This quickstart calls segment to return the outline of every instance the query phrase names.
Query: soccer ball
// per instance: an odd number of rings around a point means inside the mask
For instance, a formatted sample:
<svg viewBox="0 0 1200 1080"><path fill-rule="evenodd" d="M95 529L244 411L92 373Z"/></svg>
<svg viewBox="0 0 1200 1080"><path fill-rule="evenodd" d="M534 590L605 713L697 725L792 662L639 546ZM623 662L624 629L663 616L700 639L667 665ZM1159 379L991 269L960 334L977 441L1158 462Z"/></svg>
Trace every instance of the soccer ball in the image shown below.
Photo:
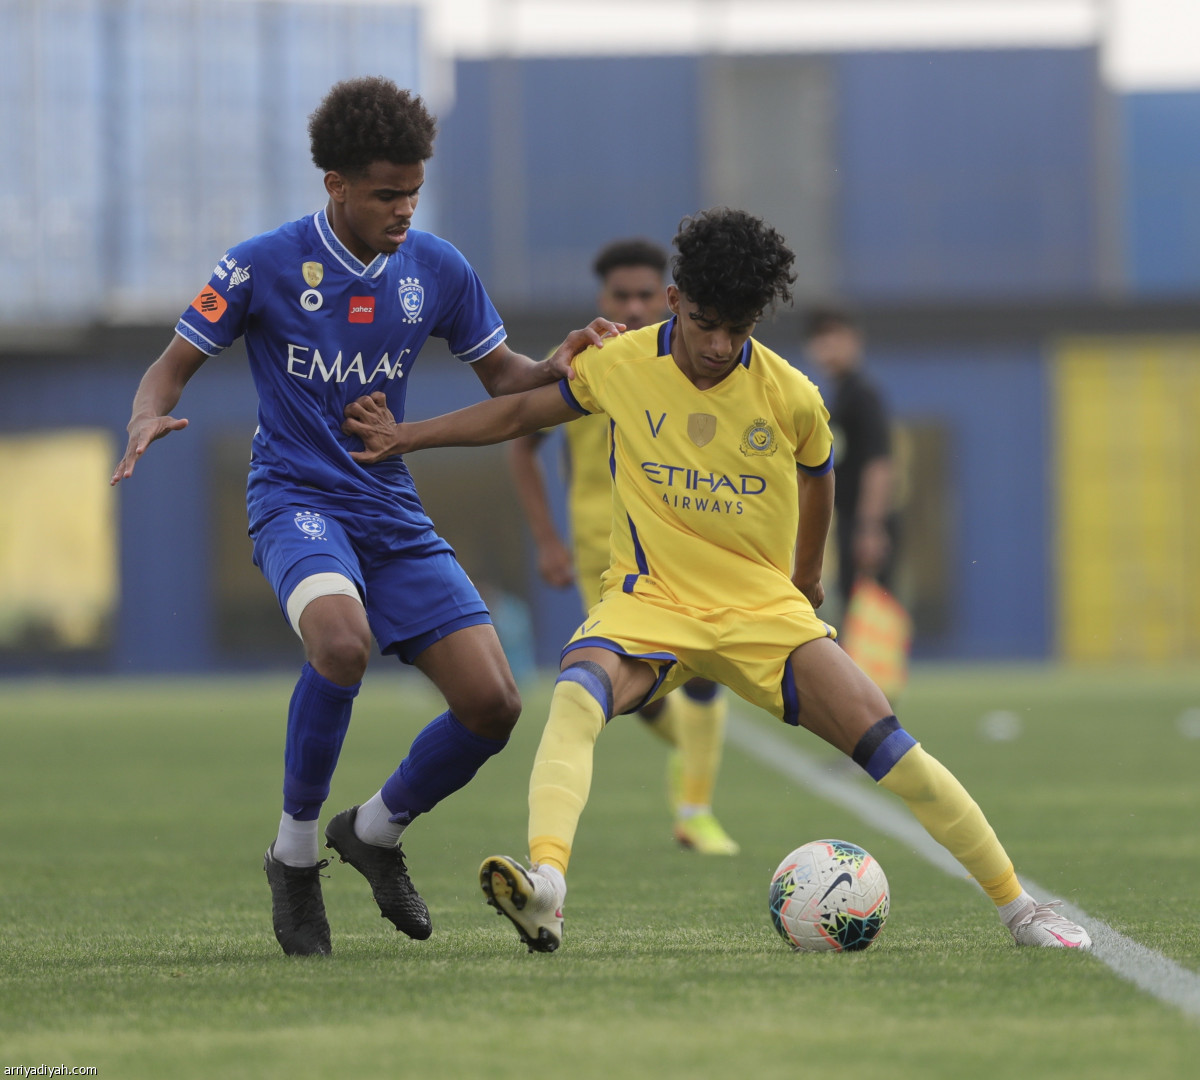
<svg viewBox="0 0 1200 1080"><path fill-rule="evenodd" d="M788 854L775 871L770 885L769 906L771 918L780 935L797 950L809 952L861 950L867 948L880 932L889 912L889 889L883 870L875 859L860 847L844 841L828 839L805 844Z"/></svg>

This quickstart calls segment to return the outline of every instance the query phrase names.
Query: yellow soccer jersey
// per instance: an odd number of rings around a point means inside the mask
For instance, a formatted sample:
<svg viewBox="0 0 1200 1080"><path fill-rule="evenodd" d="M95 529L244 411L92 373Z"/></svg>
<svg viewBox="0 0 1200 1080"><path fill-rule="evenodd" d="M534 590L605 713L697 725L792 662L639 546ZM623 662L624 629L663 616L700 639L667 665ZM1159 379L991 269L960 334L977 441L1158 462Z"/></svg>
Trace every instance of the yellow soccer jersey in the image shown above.
<svg viewBox="0 0 1200 1080"><path fill-rule="evenodd" d="M606 413L613 428L608 464L616 486L612 501L611 564L602 581L605 595L614 589L680 607L705 610L729 608L776 613L810 606L791 582L798 518L797 465L816 475L832 469L832 442L826 409L814 384L781 357L750 338L736 367L717 385L701 391L682 373L669 353L674 319L611 339L602 349L589 348L574 360L576 379L561 382L563 396L582 411Z"/></svg>
<svg viewBox="0 0 1200 1080"><path fill-rule="evenodd" d="M568 514L577 572L594 572L597 578L609 564L609 547L612 517L612 481L609 466L609 423L607 417L597 415L582 418L565 426L568 486Z"/></svg>

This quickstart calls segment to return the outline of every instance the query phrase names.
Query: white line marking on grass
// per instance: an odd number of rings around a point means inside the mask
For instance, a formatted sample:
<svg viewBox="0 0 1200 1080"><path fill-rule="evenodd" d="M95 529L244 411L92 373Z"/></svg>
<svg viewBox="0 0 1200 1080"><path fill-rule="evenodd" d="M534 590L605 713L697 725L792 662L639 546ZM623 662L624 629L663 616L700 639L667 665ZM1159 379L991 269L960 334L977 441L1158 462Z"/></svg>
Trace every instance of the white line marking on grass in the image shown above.
<svg viewBox="0 0 1200 1080"><path fill-rule="evenodd" d="M897 799L861 782L858 775L840 775L814 760L786 740L739 715L730 715L726 739L751 757L830 802L850 811L871 827L906 844L927 861L951 876L974 883L957 861L908 814ZM1064 900L1061 911L1088 930L1093 940L1092 953L1119 976L1163 1002L1176 1007L1190 1017L1200 1018L1200 975L1178 964L1158 952L1127 938L1100 920ZM1023 884L1042 901L1061 899L1022 875Z"/></svg>

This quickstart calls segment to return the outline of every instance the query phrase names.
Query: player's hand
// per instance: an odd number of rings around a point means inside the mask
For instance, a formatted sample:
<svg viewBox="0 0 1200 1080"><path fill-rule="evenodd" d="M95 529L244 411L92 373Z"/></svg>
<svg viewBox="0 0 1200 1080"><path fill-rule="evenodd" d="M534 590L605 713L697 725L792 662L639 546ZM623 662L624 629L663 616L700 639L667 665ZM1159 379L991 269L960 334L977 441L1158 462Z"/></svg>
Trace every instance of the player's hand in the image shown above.
<svg viewBox="0 0 1200 1080"><path fill-rule="evenodd" d="M387 404L386 395L380 390L349 403L345 408L342 431L346 434L360 439L364 445L363 451L350 451L350 457L361 464L372 464L403 452L402 425L397 423Z"/></svg>
<svg viewBox="0 0 1200 1080"><path fill-rule="evenodd" d="M560 540L544 544L538 550L538 573L548 585L558 588L564 588L574 583L575 577L573 563L570 552Z"/></svg>
<svg viewBox="0 0 1200 1080"><path fill-rule="evenodd" d="M799 590L810 602L816 611L823 605L825 597L823 585L819 577L814 580L807 580L794 576L793 582Z"/></svg>
<svg viewBox="0 0 1200 1080"><path fill-rule="evenodd" d="M617 336L625 330L625 324L617 323L598 317L585 328L571 331L545 363L557 378L574 378L574 371L571 362L575 356L591 345L602 349L605 338Z"/></svg>
<svg viewBox="0 0 1200 1080"><path fill-rule="evenodd" d="M188 420L184 418L177 419L168 415L145 418L129 423L129 438L124 456L117 465L110 480L110 486L114 486L122 480L131 476L137 461L141 457L152 442L164 437L174 431L182 430L188 426Z"/></svg>

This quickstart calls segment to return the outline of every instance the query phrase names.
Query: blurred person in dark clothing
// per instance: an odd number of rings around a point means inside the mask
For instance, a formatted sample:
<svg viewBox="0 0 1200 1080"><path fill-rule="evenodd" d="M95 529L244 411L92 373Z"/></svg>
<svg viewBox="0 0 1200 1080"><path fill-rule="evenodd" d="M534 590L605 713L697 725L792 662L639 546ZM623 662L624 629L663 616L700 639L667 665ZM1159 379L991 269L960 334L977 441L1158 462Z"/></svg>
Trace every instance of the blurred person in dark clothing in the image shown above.
<svg viewBox="0 0 1200 1080"><path fill-rule="evenodd" d="M894 508L895 476L889 415L881 393L863 369L863 343L860 330L850 314L836 307L813 308L805 315L804 330L806 350L811 360L832 380L825 395L835 439L836 484L835 495L838 586L843 606L847 604L856 579L869 577L890 590L898 538L898 517Z"/></svg>

